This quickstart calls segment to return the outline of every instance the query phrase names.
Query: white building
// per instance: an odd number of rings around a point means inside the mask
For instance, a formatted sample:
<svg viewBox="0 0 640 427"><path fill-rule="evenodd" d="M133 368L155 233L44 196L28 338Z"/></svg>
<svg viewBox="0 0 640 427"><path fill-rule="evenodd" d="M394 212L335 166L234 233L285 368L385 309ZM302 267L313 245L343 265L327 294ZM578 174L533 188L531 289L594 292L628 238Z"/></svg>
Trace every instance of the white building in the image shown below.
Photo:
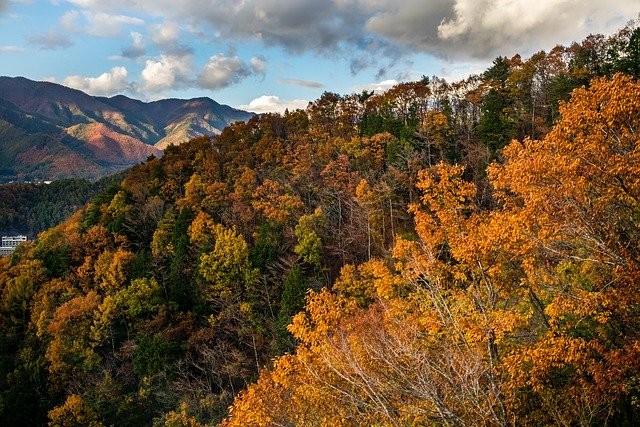
<svg viewBox="0 0 640 427"><path fill-rule="evenodd" d="M15 249L16 248L10 247L0 247L0 257L7 256L11 255Z"/></svg>
<svg viewBox="0 0 640 427"><path fill-rule="evenodd" d="M14 236L2 236L1 241L0 252L0 256L6 256L11 255L17 246L21 243L27 241L27 236L23 235L18 235Z"/></svg>
<svg viewBox="0 0 640 427"><path fill-rule="evenodd" d="M22 242L26 242L27 240L27 236L23 235L17 235L15 236L2 236L1 240L2 242L2 247L16 247Z"/></svg>

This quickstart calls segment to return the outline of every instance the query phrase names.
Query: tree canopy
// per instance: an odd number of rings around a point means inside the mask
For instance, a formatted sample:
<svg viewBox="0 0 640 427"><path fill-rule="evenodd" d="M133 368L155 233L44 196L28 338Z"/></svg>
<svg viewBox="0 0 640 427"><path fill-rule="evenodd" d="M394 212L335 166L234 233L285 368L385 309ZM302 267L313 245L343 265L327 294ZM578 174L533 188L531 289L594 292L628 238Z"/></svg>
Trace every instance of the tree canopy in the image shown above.
<svg viewBox="0 0 640 427"><path fill-rule="evenodd" d="M631 425L639 416L639 312L640 168L640 84L623 59L633 55L637 31L629 26L610 38L592 36L584 42L523 58L498 58L486 73L452 84L436 77L400 84L385 93L342 95L327 92L305 110L263 115L229 126L219 136L195 138L137 166L66 220L0 261L0 423L10 425L293 425Z"/></svg>

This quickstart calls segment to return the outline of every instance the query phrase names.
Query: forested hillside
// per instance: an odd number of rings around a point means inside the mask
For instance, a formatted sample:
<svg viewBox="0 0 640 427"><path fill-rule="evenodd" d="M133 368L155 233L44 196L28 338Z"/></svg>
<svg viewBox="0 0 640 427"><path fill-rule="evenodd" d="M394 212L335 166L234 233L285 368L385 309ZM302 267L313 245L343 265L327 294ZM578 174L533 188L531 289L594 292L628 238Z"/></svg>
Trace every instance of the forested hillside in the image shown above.
<svg viewBox="0 0 640 427"><path fill-rule="evenodd" d="M199 137L133 168L120 185L111 187L65 223L40 234L39 240L0 261L0 420L6 425L144 425L195 426L221 423L227 426L284 425L631 425L639 416L639 233L640 29L630 26L611 37L598 36L525 59L499 57L484 74L451 84L436 77L400 84L385 93L341 95L327 92L303 111L264 115L226 128L218 137Z"/></svg>
<svg viewBox="0 0 640 427"><path fill-rule="evenodd" d="M56 181L46 184L42 183L18 184L8 184L0 185L0 234L27 234L31 239L39 233L60 223L81 208L110 185L118 185L126 175L126 171L106 177L94 182L78 179L68 179Z"/></svg>

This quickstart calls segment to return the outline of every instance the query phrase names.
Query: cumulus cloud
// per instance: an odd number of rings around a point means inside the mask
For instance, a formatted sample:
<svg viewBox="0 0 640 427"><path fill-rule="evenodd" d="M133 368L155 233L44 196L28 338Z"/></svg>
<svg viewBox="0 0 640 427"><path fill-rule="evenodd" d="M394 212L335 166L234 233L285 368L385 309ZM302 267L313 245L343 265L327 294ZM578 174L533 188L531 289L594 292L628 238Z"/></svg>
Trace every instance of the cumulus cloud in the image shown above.
<svg viewBox="0 0 640 427"><path fill-rule="evenodd" d="M151 37L154 43L161 46L169 46L178 43L179 39L179 27L174 23L168 22L164 22L166 23L153 25L150 28Z"/></svg>
<svg viewBox="0 0 640 427"><path fill-rule="evenodd" d="M284 84L296 86L308 88L312 89L316 89L324 87L323 84L315 81L299 79L291 78L280 78L277 82Z"/></svg>
<svg viewBox="0 0 640 427"><path fill-rule="evenodd" d="M180 42L180 29L178 25L172 22L165 22L161 24L152 25L149 27L149 31L152 42L165 54L177 56L185 56L193 53L193 49L189 46L185 45Z"/></svg>
<svg viewBox="0 0 640 427"><path fill-rule="evenodd" d="M237 108L256 113L267 113L271 112L276 113L283 113L287 110L292 111L298 109L305 109L310 101L301 99L283 100L275 95L264 95L254 99L249 104L237 106Z"/></svg>
<svg viewBox="0 0 640 427"><path fill-rule="evenodd" d="M109 37L119 35L123 26L139 26L144 25L144 20L135 17L124 15L111 14L104 12L89 10L79 11L73 10L65 13L60 19L61 25L66 31L86 34L99 37Z"/></svg>
<svg viewBox="0 0 640 427"><path fill-rule="evenodd" d="M143 84L143 88L150 91L156 91L176 88L188 82L188 74L191 70L191 56L183 56L161 55L160 57L147 60L144 68L141 73Z"/></svg>
<svg viewBox="0 0 640 427"><path fill-rule="evenodd" d="M236 56L227 56L220 53L211 57L200 73L197 78L197 82L200 87L208 89L218 89L226 87L239 82L253 73L250 67L242 60Z"/></svg>
<svg viewBox="0 0 640 427"><path fill-rule="evenodd" d="M146 51L146 45L144 42L142 33L137 32L131 32L130 34L132 38L132 44L122 49L122 57L134 59L145 55Z"/></svg>
<svg viewBox="0 0 640 427"><path fill-rule="evenodd" d="M518 52L528 54L542 47L548 48L557 43L567 43L585 36L591 32L609 32L624 24L639 9L640 0L611 0L607 2L576 0L538 0L534 2L527 0L433 0L428 3L418 0L409 0L401 3L397 9L375 14L367 23L367 29L383 36L396 43L441 56L489 59L500 54L510 55Z"/></svg>
<svg viewBox="0 0 640 427"><path fill-rule="evenodd" d="M127 89L129 85L128 80L128 70L124 67L114 67L108 72L106 72L97 77L88 77L76 75L69 76L64 79L62 83L67 86L77 89L92 95L105 96L121 93Z"/></svg>
<svg viewBox="0 0 640 427"><path fill-rule="evenodd" d="M68 48L73 45L73 42L65 35L53 29L51 29L45 33L28 37L29 44L36 46L42 50L51 50L64 49Z"/></svg>

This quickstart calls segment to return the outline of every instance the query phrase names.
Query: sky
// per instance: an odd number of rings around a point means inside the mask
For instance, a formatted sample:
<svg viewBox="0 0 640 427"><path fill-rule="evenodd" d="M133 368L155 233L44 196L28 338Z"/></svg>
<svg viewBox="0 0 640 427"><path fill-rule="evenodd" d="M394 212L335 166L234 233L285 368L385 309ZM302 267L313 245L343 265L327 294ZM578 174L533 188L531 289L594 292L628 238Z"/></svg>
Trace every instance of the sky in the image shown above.
<svg viewBox="0 0 640 427"><path fill-rule="evenodd" d="M282 111L286 108L302 108L326 91L346 94L368 90L383 90L398 82L419 80L423 76L438 76L454 81L485 70L497 56L511 56L518 53L525 58L538 51L581 40L590 33L612 34L640 14L640 0L234 0L0 0L0 75L24 77L55 82L101 96L121 94L146 101L172 97L177 98L209 97L221 103L256 112Z"/></svg>

